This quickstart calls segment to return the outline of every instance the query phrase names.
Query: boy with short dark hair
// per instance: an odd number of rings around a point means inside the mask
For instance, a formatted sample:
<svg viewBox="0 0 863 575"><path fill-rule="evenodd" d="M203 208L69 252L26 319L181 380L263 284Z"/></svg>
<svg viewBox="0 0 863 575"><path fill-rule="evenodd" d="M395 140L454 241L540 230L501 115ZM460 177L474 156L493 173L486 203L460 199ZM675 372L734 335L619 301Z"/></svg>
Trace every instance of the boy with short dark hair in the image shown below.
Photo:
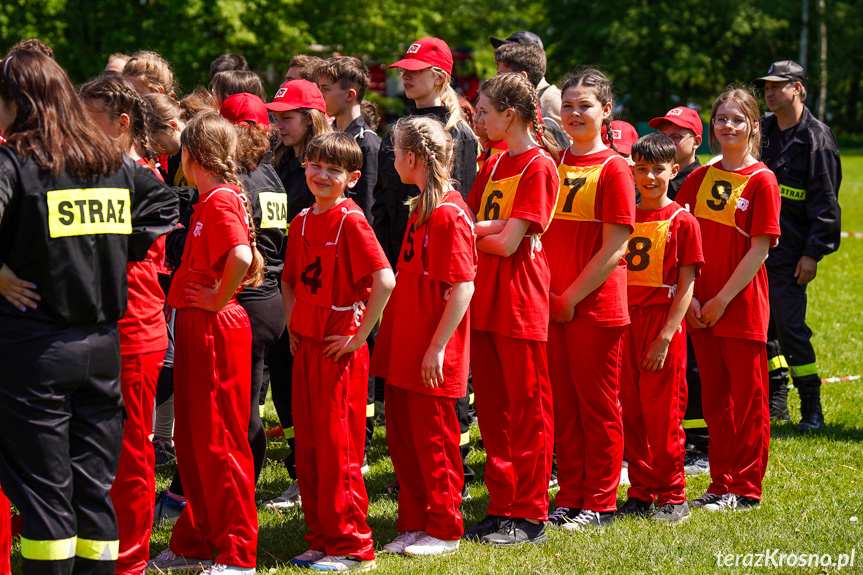
<svg viewBox="0 0 863 575"><path fill-rule="evenodd" d="M703 264L699 226L691 213L667 197L669 184L678 172L675 144L663 134L651 134L639 140L632 148L633 174L642 197L636 211L636 222L627 247L627 292L631 324L624 336L620 399L624 428L624 456L628 464L630 484L628 499L617 513L622 516L650 515L655 500L658 509L652 514L655 519L672 522L688 518L683 465L685 438L681 424L686 404L687 391L685 378L686 340L683 319L692 297L694 280Z"/></svg>
<svg viewBox="0 0 863 575"><path fill-rule="evenodd" d="M345 192L359 181L363 154L352 137L343 133L325 133L311 140L306 151L306 181L317 202L300 213L290 226L282 282L282 293L293 356L292 405L296 447L296 466L305 519L310 531L305 537L311 549L292 559L294 564L325 571L367 571L375 568L372 533L366 522L368 499L361 472L369 363L369 353L365 341L381 314L395 283L393 272L366 218Z"/></svg>

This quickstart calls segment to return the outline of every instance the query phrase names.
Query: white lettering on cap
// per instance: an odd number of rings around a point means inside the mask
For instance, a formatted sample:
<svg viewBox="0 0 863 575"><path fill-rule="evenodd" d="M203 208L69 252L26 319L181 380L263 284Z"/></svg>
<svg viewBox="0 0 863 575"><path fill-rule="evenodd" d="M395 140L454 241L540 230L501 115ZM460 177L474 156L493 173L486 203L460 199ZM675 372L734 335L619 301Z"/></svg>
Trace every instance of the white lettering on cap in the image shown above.
<svg viewBox="0 0 863 575"><path fill-rule="evenodd" d="M283 96L284 96L287 91L287 88L280 88L277 92L274 98L275 99L277 99Z"/></svg>
<svg viewBox="0 0 863 575"><path fill-rule="evenodd" d="M408 48L407 53L408 54L413 54L418 53L421 47L422 46L418 43L414 43Z"/></svg>
<svg viewBox="0 0 863 575"><path fill-rule="evenodd" d="M683 108L678 107L669 111L666 115L669 116L679 116L683 113Z"/></svg>
<svg viewBox="0 0 863 575"><path fill-rule="evenodd" d="M620 130L614 130L613 128L612 133L613 139L618 140L622 138L622 131Z"/></svg>

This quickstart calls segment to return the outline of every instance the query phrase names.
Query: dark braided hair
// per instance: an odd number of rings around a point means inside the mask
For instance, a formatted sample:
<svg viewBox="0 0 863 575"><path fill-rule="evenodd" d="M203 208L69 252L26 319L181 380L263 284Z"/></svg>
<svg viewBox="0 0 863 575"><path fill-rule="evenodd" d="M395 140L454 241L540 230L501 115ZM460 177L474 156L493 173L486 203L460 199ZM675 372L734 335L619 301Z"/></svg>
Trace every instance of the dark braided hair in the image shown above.
<svg viewBox="0 0 863 575"><path fill-rule="evenodd" d="M151 128L155 123L153 110L149 101L137 93L130 83L117 74L111 73L105 73L85 84L80 90L80 98L87 103L95 101L101 104L102 109L109 114L113 120L117 120L121 114L126 114L130 121L129 130L132 146L139 156L143 158L149 158L157 155L156 148L151 132Z"/></svg>
<svg viewBox="0 0 863 575"><path fill-rule="evenodd" d="M612 88L612 83L602 72L597 69L591 68L586 68L578 71L567 79L563 85L562 92L563 93L570 89L579 88L587 88L592 92L602 107L612 102L614 98ZM611 149L619 153L619 151L614 143L613 131L611 127L612 115L610 114L603 122L603 126L605 130Z"/></svg>

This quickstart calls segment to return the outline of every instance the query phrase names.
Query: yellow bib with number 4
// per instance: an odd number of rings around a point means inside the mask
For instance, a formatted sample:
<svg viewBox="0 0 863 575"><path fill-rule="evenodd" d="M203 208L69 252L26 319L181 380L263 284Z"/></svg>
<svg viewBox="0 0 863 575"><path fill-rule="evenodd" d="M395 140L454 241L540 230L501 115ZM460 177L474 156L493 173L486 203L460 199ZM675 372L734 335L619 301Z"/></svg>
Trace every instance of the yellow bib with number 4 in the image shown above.
<svg viewBox="0 0 863 575"><path fill-rule="evenodd" d="M47 200L49 233L51 238L104 234L132 234L130 207L130 193L128 189L110 188L92 188L90 189L77 189L55 190L47 192Z"/></svg>

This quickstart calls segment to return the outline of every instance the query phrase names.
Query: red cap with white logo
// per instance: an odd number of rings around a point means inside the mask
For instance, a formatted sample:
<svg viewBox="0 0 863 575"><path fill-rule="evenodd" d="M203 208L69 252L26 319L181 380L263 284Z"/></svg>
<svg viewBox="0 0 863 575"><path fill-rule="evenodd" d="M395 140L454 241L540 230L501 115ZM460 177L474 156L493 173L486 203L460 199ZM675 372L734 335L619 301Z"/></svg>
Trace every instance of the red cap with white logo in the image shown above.
<svg viewBox="0 0 863 575"><path fill-rule="evenodd" d="M695 110L684 106L680 106L672 109L667 112L665 116L651 119L648 124L650 127L658 130L664 121L670 122L680 127L692 130L696 136L702 136L703 132L703 125L700 117Z"/></svg>
<svg viewBox="0 0 863 575"><path fill-rule="evenodd" d="M452 75L453 63L453 58L449 47L443 40L432 37L426 37L418 40L409 47L405 56L402 60L388 66L388 68L401 68L407 70L417 71L432 67L437 67Z"/></svg>
<svg viewBox="0 0 863 575"><path fill-rule="evenodd" d="M323 96L317 85L306 80L300 79L288 81L282 84L271 103L266 104L266 108L272 111L287 111L299 109L315 109L326 114L326 104Z"/></svg>
<svg viewBox="0 0 863 575"><path fill-rule="evenodd" d="M635 128L630 124L624 121L615 120L611 122L611 129L615 146L620 154L630 156L632 147L639 137ZM602 139L606 146L611 147L606 135L606 127L602 126Z"/></svg>

